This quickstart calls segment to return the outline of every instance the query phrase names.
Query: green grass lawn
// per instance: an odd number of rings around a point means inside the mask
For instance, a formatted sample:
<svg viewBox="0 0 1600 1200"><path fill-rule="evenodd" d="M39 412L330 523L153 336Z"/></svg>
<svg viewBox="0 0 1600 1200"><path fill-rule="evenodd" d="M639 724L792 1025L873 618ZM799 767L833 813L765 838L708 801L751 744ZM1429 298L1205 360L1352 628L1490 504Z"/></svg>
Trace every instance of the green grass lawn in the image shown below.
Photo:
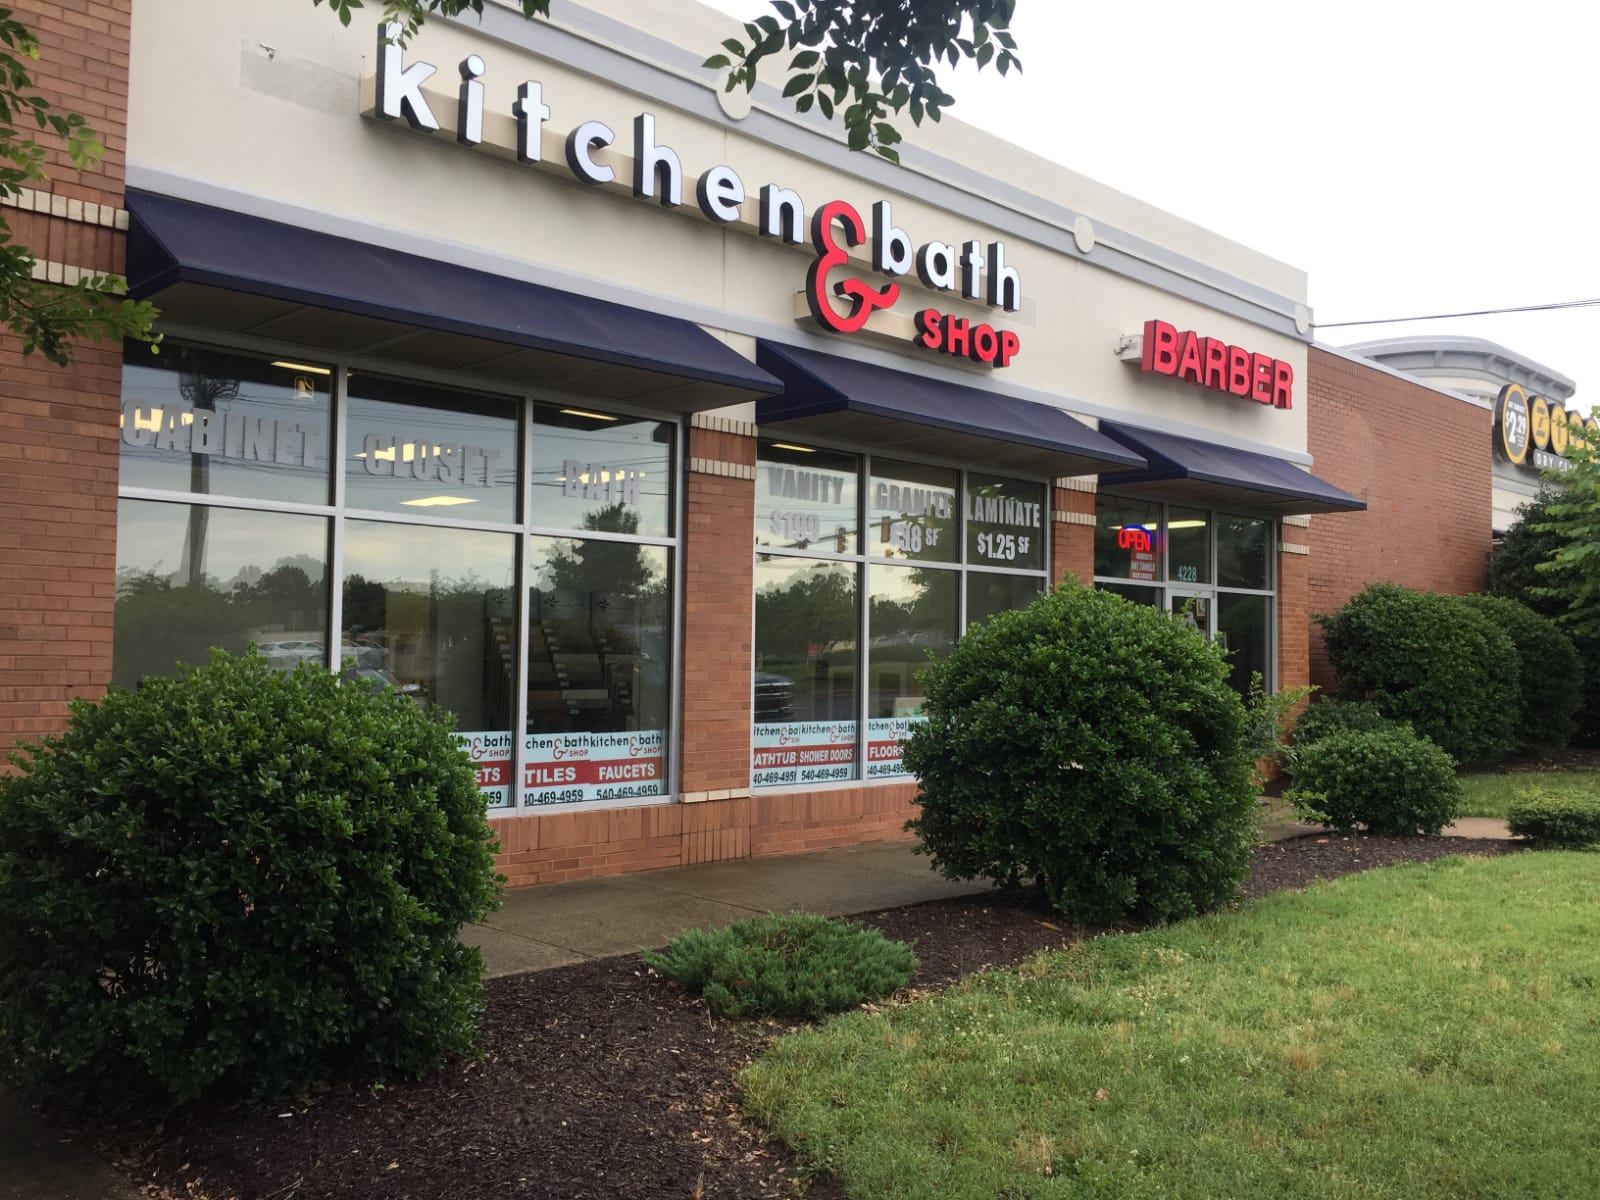
<svg viewBox="0 0 1600 1200"><path fill-rule="evenodd" d="M1600 1191L1595 1115L1600 1112L1600 855L1529 853L1491 860L1460 859L1360 874L1149 933L1104 938L1035 960L1019 971L990 973L925 1001L847 1016L783 1039L744 1075L747 1108L791 1145L808 1169L834 1172L852 1199L1039 1200L1066 1198L1209 1200L1594 1198Z"/></svg>
<svg viewBox="0 0 1600 1200"><path fill-rule="evenodd" d="M1461 776L1464 793L1460 816L1507 818L1509 806L1518 788L1536 784L1552 788L1587 787L1600 792L1600 771L1580 770L1466 774Z"/></svg>

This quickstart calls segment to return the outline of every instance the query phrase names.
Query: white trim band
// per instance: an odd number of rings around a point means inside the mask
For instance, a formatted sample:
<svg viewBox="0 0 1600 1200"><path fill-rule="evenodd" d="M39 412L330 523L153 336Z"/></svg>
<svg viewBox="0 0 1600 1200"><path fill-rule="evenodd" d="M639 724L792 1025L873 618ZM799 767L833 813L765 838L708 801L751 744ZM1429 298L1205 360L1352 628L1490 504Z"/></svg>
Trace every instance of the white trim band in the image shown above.
<svg viewBox="0 0 1600 1200"><path fill-rule="evenodd" d="M756 467L750 465L692 456L689 460L689 471L693 473L742 479L752 481L757 478Z"/></svg>
<svg viewBox="0 0 1600 1200"><path fill-rule="evenodd" d="M754 438L757 436L757 426L753 423L711 413L696 412L690 416L690 427Z"/></svg>
<svg viewBox="0 0 1600 1200"><path fill-rule="evenodd" d="M1308 545L1284 542L1279 545L1280 553L1299 555L1310 555L1310 548Z"/></svg>

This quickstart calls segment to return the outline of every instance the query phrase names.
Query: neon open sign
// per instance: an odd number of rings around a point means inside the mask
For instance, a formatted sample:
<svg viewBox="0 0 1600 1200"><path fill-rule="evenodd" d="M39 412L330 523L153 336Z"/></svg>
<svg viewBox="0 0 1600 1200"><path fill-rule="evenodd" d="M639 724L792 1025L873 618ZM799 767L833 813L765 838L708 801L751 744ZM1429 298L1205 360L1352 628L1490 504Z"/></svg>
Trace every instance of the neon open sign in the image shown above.
<svg viewBox="0 0 1600 1200"><path fill-rule="evenodd" d="M1149 531L1141 526L1126 526L1119 530L1117 543L1120 549L1138 552L1150 552L1152 548L1152 540Z"/></svg>

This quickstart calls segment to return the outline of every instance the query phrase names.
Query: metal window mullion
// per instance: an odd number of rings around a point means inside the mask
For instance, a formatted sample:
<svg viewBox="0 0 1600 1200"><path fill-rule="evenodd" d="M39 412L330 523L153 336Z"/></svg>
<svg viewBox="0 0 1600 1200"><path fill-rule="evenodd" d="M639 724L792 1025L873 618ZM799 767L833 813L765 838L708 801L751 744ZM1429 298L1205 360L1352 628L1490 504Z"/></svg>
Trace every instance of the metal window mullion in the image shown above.
<svg viewBox="0 0 1600 1200"><path fill-rule="evenodd" d="M683 757L681 746L683 726L682 706L684 693L683 678L686 661L685 576L684 552L687 515L688 464L686 427L682 419L674 419L669 477L673 482L673 495L670 507L672 541L669 546L669 589L672 611L668 624L672 632L668 648L670 658L668 707L663 735L665 795L682 797L683 791L681 768ZM752 636L749 686L746 694L752 697L752 738L753 716L754 641ZM752 585L752 615L754 606Z"/></svg>
<svg viewBox="0 0 1600 1200"><path fill-rule="evenodd" d="M330 550L328 569L330 601L329 608L330 625L328 659L329 669L336 673L341 669L343 644L343 592L345 537L344 507L346 496L346 487L344 466L347 431L347 405L345 399L347 391L348 367L340 364L335 366L331 402L333 406L333 432L329 453L333 484Z"/></svg>
<svg viewBox="0 0 1600 1200"><path fill-rule="evenodd" d="M533 507L527 487L533 452L533 400L524 395L522 406L523 427L520 442L524 467L518 473L517 496L521 521L513 567L513 581L517 591L513 607L515 630L514 698L511 767L511 813L519 813L523 809L527 748L528 663L530 639L530 533Z"/></svg>

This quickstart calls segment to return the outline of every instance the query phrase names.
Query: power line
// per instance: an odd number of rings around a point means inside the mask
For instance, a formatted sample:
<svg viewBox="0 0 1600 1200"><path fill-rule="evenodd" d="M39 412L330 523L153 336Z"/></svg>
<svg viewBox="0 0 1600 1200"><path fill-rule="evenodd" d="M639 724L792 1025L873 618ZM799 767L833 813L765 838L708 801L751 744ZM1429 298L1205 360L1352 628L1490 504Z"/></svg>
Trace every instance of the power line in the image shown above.
<svg viewBox="0 0 1600 1200"><path fill-rule="evenodd" d="M1326 323L1314 323L1312 327L1320 329L1370 325L1378 325L1433 320L1440 320L1481 316L1595 307L1600 306L1600 298L1480 310L1358 321L1349 321Z"/></svg>

